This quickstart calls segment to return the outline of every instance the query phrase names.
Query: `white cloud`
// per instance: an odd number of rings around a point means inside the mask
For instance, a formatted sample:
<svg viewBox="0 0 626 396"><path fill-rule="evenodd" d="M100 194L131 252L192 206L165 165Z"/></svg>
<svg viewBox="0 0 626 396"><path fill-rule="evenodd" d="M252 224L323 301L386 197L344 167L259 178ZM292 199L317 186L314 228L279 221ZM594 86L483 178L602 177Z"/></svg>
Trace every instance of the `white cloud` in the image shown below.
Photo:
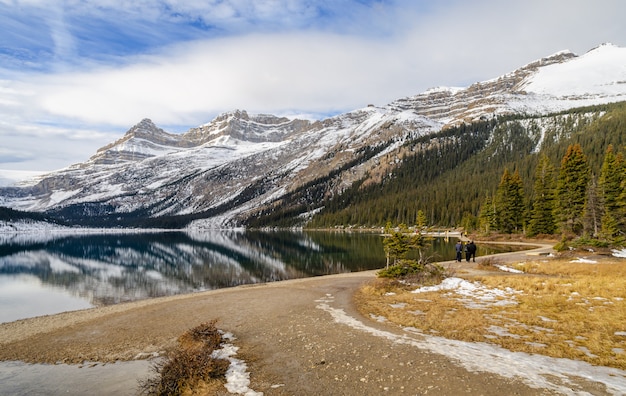
<svg viewBox="0 0 626 396"><path fill-rule="evenodd" d="M366 39L318 33L298 33L290 35L255 35L183 44L155 56L143 57L132 65L118 68L107 68L86 72L37 77L27 89L37 91L33 104L51 114L92 122L130 125L147 116L162 124L199 123L207 120L197 118L236 108L243 108L255 112L290 110L321 112L350 109L363 106L375 99L388 101L402 95L409 94L422 87L411 88L417 81L411 70L411 61L398 46Z"/></svg>
<svg viewBox="0 0 626 396"><path fill-rule="evenodd" d="M161 126L175 125L191 127L208 121L220 112L240 108L251 112L328 114L350 110L372 103L381 105L441 85L458 86L496 77L534 60L566 48L580 54L607 40L618 45L626 45L626 25L622 23L626 3L610 0L589 1L548 1L502 2L490 0L470 2L456 1L438 2L398 0L394 1L350 2L279 0L253 1L186 1L178 0L125 2L121 0L93 1L64 0L56 3L33 1L3 1L10 7L33 7L49 32L54 46L53 60L62 64L47 71L0 71L0 119L4 120L0 135L11 136L12 144L19 145L19 137L25 130L38 129L50 139L46 146L63 148L63 140L70 130L122 132L146 116ZM105 36L119 46L132 41L136 47L116 55L115 48L79 56L91 33ZM79 156L67 152L68 164L89 156L100 146L95 146ZM85 147L101 143L102 133L96 138L82 138ZM110 21L113 32L107 33L103 20ZM88 48L98 50L104 39ZM77 26L77 22L87 20L94 23ZM65 10L55 15L54 8ZM18 30L20 38L27 30Z"/></svg>

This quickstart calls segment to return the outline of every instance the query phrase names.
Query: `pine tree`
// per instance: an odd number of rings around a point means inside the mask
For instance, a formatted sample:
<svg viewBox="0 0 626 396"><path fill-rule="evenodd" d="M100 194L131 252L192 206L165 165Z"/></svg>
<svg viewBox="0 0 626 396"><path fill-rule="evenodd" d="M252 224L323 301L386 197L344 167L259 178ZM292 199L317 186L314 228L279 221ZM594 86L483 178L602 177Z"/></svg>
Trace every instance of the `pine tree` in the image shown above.
<svg viewBox="0 0 626 396"><path fill-rule="evenodd" d="M497 229L497 215L494 198L487 194L481 206L479 216L479 226L482 232L489 233L493 228L493 230Z"/></svg>
<svg viewBox="0 0 626 396"><path fill-rule="evenodd" d="M425 263L426 261L423 254L424 250L430 245L431 239L427 235L423 234L427 228L427 222L425 213L421 209L417 211L416 227L416 231L412 238L411 242L412 248L417 249L419 258L418 262L421 264Z"/></svg>
<svg viewBox="0 0 626 396"><path fill-rule="evenodd" d="M622 173L623 177L623 181L621 185L621 192L619 197L618 206L618 214L620 221L621 219L621 224L620 231L617 238L616 237L616 242L621 242L623 243L626 238L626 177L626 166L625 166Z"/></svg>
<svg viewBox="0 0 626 396"><path fill-rule="evenodd" d="M499 230L506 233L513 233L522 229L524 218L524 204L523 185L517 169L512 176L507 169L505 169L496 193L496 200L495 204L497 213L497 222Z"/></svg>
<svg viewBox="0 0 626 396"><path fill-rule="evenodd" d="M584 208L583 223L584 234L597 238L599 234L599 230L601 226L602 209L598 192L598 186L595 175L591 175L590 181L587 190L587 194Z"/></svg>
<svg viewBox="0 0 626 396"><path fill-rule="evenodd" d="M388 222L385 228L385 233L386 235L383 241L383 247L386 254L386 267L388 268L391 264L395 265L400 260L405 258L411 247L410 238L408 234L408 227L404 224L400 224L397 229L393 228L390 222Z"/></svg>
<svg viewBox="0 0 626 396"><path fill-rule="evenodd" d="M562 159L557 182L556 193L557 198L556 213L557 221L561 231L565 234L569 234L580 235L583 229L583 224L582 220L585 204L587 188L590 178L590 173L586 158L579 143L569 146L566 153Z"/></svg>
<svg viewBox="0 0 626 396"><path fill-rule="evenodd" d="M419 231L425 230L427 225L427 221L425 213L420 209L417 213L416 224L417 227Z"/></svg>
<svg viewBox="0 0 626 396"><path fill-rule="evenodd" d="M602 209L601 225L602 235L605 239L610 240L617 236L620 230L620 226L624 224L620 213L621 209L620 196L622 192L622 184L624 180L624 161L621 153L616 155L613 151L613 146L610 144L606 151L598 184Z"/></svg>
<svg viewBox="0 0 626 396"><path fill-rule="evenodd" d="M516 169L511 179L511 208L514 214L513 219L513 227L515 232L521 232L526 222L526 216L525 197L523 183L518 170Z"/></svg>
<svg viewBox="0 0 626 396"><path fill-rule="evenodd" d="M540 159L535 173L534 188L534 196L528 233L530 237L539 234L553 234L556 230L556 225L554 215L554 206L555 182L554 167L547 156L543 155Z"/></svg>

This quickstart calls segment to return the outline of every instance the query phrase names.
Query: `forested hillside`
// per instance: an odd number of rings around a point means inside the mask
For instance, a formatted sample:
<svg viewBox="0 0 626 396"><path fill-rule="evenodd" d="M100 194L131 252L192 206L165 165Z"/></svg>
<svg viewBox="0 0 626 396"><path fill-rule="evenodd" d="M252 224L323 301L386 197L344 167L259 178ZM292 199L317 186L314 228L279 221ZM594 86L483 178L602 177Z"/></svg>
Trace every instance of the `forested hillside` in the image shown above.
<svg viewBox="0 0 626 396"><path fill-rule="evenodd" d="M368 184L363 180L341 194L325 201L324 208L309 222L308 227L359 226L384 226L388 220L395 224L415 224L418 210L424 210L429 225L477 227L481 206L495 195L505 170L519 174L523 186L525 210L530 210L533 200L533 185L538 162L543 154L557 170L569 146L578 142L586 156L592 177L597 179L609 144L621 151L626 144L626 102L610 105L578 109L562 113L539 116L516 116L500 117L446 129L437 134L415 139L407 143L411 154L402 158L400 164L380 183Z"/></svg>

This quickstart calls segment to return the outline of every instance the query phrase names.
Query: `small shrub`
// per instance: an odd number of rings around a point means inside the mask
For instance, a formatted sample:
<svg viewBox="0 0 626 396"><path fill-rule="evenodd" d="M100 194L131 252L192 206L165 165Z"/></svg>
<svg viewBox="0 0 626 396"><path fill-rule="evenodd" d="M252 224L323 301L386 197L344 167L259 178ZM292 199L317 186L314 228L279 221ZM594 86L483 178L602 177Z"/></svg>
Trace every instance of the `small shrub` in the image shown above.
<svg viewBox="0 0 626 396"><path fill-rule="evenodd" d="M387 268L383 269L378 272L378 276L384 278L398 279L417 284L428 282L438 281L449 276L449 271L444 267L437 263L432 263L428 261L405 260L399 260L398 263Z"/></svg>
<svg viewBox="0 0 626 396"><path fill-rule="evenodd" d="M213 351L219 348L223 340L221 333L215 326L216 321L202 323L202 324L184 333L178 340L179 344L177 348L168 354L167 358L155 365L154 369L158 377L147 380L139 385L144 394L151 395L179 395L191 392L200 384L223 378L230 364L228 360L215 358L212 355Z"/></svg>
<svg viewBox="0 0 626 396"><path fill-rule="evenodd" d="M498 259L492 256L483 258L477 262L477 266L482 269L493 269L498 266L503 264L502 263L499 259Z"/></svg>

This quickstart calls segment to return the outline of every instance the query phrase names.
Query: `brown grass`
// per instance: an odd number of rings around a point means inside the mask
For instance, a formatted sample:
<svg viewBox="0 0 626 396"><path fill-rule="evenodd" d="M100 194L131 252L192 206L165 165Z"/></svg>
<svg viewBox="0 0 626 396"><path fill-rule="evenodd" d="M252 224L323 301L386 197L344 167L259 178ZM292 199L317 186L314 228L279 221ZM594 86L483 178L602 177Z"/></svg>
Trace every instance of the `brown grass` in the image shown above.
<svg viewBox="0 0 626 396"><path fill-rule="evenodd" d="M487 303L469 300L449 291L422 293L411 293L417 286L409 287L396 282L379 279L361 289L356 296L358 307L363 314L382 316L397 324L414 327L424 332L458 340L490 342L511 350L586 361L592 364L626 369L626 330L626 261L608 258L597 264L575 263L565 260L547 260L531 262L515 267L524 271L522 275L496 272L492 275L470 279L490 289L509 290L508 295Z"/></svg>
<svg viewBox="0 0 626 396"><path fill-rule="evenodd" d="M167 358L155 366L156 377L148 380L141 384L141 391L148 395L196 395L215 394L216 390L223 386L225 374L229 366L229 361L224 359L217 359L212 356L213 351L219 348L223 340L222 336L215 326L216 321L210 321L202 324L184 333L178 340L178 347L169 353Z"/></svg>

